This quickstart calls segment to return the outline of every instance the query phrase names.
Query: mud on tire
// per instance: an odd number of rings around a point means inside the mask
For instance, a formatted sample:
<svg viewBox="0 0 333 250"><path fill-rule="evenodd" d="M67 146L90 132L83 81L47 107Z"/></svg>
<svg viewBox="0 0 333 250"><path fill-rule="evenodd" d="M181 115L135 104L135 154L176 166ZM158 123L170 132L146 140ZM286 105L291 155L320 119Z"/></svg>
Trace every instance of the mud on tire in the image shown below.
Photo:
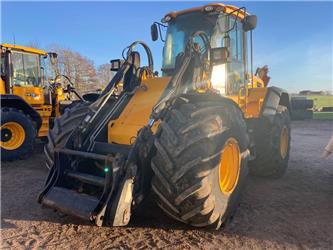
<svg viewBox="0 0 333 250"><path fill-rule="evenodd" d="M247 175L247 159L246 155L249 142L245 123L241 111L229 101L209 101L206 100L191 102L184 102L170 110L159 126L155 140L156 154L152 160L151 165L154 175L152 182L152 188L158 204L167 214L175 219L190 225L201 227L209 226L217 228L230 217L238 204L239 197ZM238 179L235 189L228 194L222 192L219 185L219 168L221 153L225 143L229 138L233 138L237 141L242 154Z"/></svg>
<svg viewBox="0 0 333 250"><path fill-rule="evenodd" d="M263 118L257 121L252 125L254 130L254 137L256 148L256 157L254 160L249 162L249 166L250 174L254 176L277 178L281 177L285 172L287 168L288 164L290 147L290 117L288 109L284 106L278 106L277 112L272 123L267 120L268 119ZM281 132L284 127L288 133L288 138L287 147L283 156L281 153L280 140Z"/></svg>

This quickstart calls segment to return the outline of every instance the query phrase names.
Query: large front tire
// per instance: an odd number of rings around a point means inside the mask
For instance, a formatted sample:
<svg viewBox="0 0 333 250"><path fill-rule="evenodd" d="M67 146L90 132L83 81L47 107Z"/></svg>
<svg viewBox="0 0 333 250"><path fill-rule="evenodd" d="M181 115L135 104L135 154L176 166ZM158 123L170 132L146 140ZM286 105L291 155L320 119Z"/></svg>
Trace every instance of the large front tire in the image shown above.
<svg viewBox="0 0 333 250"><path fill-rule="evenodd" d="M239 199L247 174L247 165L248 139L246 126L240 110L233 104L227 101L218 102L200 101L202 102L185 103L173 108L162 121L157 132L155 143L156 149L156 154L153 158L151 164L154 175L152 183L152 188L157 198L158 205L170 216L184 223L199 227L209 226L217 228L231 216L238 204Z"/></svg>

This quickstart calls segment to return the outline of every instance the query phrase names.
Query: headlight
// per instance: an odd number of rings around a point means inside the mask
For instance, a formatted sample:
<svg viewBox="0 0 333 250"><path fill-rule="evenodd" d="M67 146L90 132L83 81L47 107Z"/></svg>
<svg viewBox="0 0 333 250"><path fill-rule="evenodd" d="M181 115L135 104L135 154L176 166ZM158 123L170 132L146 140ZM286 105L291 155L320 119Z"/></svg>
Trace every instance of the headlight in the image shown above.
<svg viewBox="0 0 333 250"><path fill-rule="evenodd" d="M220 92L220 94L224 95L226 92L226 64L219 64L221 65L217 65L213 66L211 78L211 81L212 87Z"/></svg>

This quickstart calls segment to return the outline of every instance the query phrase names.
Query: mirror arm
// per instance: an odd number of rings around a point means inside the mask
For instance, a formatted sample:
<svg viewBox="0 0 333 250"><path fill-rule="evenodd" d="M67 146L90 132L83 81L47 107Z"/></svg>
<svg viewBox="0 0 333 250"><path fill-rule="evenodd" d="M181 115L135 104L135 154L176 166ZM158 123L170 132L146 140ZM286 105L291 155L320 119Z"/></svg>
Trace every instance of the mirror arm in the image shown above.
<svg viewBox="0 0 333 250"><path fill-rule="evenodd" d="M254 83L253 80L254 82L253 71L253 42L252 29L250 32L250 48L251 60L250 58L251 62L251 80L252 88L254 87Z"/></svg>
<svg viewBox="0 0 333 250"><path fill-rule="evenodd" d="M230 16L234 13L237 12L237 14L234 22L232 26L229 30L228 30L223 33L227 33L234 29L236 24L237 19L239 16L240 11L243 10L246 16L246 7L242 7L240 8L239 8L227 14L226 16Z"/></svg>

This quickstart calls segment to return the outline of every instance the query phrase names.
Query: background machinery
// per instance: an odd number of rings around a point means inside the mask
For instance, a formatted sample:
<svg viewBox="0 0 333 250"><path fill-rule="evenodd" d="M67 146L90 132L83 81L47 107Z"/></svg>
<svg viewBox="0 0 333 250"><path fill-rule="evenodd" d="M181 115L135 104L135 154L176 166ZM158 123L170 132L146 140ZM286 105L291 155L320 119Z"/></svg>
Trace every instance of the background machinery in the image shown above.
<svg viewBox="0 0 333 250"><path fill-rule="evenodd" d="M0 144L1 150L1 160L12 160L24 157L27 154L32 151L34 142L36 137L41 138L46 137L50 126L52 127L54 118L60 116L66 106L69 104L67 100L70 92L74 92L78 95L69 84L66 89L59 82L59 76L56 72L57 65L57 53L48 53L42 50L22 46L7 44L1 44L1 77L0 88L1 110L1 126L0 130L1 134ZM52 70L48 67L52 64Z"/></svg>
<svg viewBox="0 0 333 250"><path fill-rule="evenodd" d="M249 170L254 175L276 178L282 176L287 168L290 144L289 95L281 89L267 86L269 78L265 67L254 76L249 73L247 39L256 25L256 17L247 13L245 9L223 4L209 4L201 7L169 13L161 21L165 24L154 23L151 28L152 39L157 40L163 26L167 27L163 52L162 77L157 77L153 68L153 59L149 48L144 42L136 41L124 50L124 63L114 60L112 64L117 73L97 100L89 106L79 106L70 110L58 119L54 127L49 133L49 142L45 149L47 165L51 167L45 186L39 196L39 202L47 206L91 221L99 225L119 226L128 224L132 209L139 205L147 194L152 191L159 206L172 218L194 226L219 228L235 211ZM140 54L135 50L138 45L142 45L148 57L148 66L140 65ZM115 95L115 90L121 81L123 89L120 95Z"/></svg>

